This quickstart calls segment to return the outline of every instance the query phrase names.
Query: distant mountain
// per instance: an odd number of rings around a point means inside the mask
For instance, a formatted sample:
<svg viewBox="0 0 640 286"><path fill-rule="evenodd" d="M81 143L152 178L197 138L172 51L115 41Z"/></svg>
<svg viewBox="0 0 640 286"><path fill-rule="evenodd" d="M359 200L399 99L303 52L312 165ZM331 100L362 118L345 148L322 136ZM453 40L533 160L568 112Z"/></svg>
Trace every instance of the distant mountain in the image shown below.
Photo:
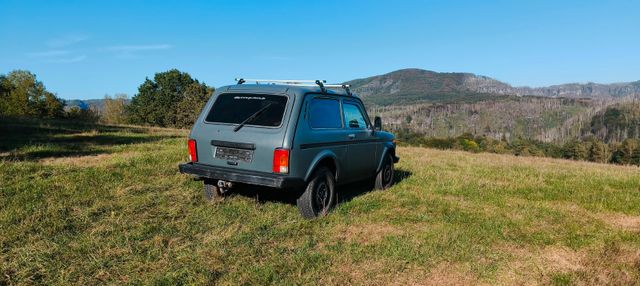
<svg viewBox="0 0 640 286"><path fill-rule="evenodd" d="M535 88L523 87L519 87L515 89L518 95L527 95L551 97L584 98L599 98L604 99L614 97L622 97L640 94L640 81L634 81L636 82L618 83L606 84L590 83L582 84L574 83Z"/></svg>
<svg viewBox="0 0 640 286"><path fill-rule="evenodd" d="M72 100L66 100L65 105L65 109L69 109L75 106L76 106L84 110L89 109L93 109L101 113L104 109L104 99L90 99L84 100L74 99ZM130 99L127 99L126 103L130 102Z"/></svg>
<svg viewBox="0 0 640 286"><path fill-rule="evenodd" d="M482 90L501 89L507 90L511 86L486 77L481 77L468 73L442 73L418 69L403 69L382 75L353 80L345 83L351 85L353 90L361 96L369 103L384 105L397 104L409 104L415 102L462 102L477 101L498 95L508 94L493 94Z"/></svg>
<svg viewBox="0 0 640 286"><path fill-rule="evenodd" d="M346 83L351 85L353 90L370 103L383 105L398 104L409 104L417 102L434 102L439 103L472 102L492 100L506 96L532 96L604 99L618 97L622 97L640 93L640 81L627 83L599 84L594 83L580 84L575 83L536 88L524 87L514 87L508 84L489 77L470 73L443 73L419 69L402 69L385 74L366 78L353 80Z"/></svg>

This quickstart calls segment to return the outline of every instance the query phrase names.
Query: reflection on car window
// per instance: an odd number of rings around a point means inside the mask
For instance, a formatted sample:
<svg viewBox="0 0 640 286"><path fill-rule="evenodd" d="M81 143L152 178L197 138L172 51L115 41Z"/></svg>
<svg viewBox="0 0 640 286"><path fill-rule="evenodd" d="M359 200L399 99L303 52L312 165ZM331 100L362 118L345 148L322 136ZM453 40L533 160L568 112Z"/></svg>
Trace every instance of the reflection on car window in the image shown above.
<svg viewBox="0 0 640 286"><path fill-rule="evenodd" d="M343 107L344 112L345 124L350 128L366 128L367 124L363 114L358 105L352 103L344 102Z"/></svg>
<svg viewBox="0 0 640 286"><path fill-rule="evenodd" d="M310 123L312 128L341 128L342 124L340 116L340 110L339 101L334 99L316 98L312 100L310 107Z"/></svg>

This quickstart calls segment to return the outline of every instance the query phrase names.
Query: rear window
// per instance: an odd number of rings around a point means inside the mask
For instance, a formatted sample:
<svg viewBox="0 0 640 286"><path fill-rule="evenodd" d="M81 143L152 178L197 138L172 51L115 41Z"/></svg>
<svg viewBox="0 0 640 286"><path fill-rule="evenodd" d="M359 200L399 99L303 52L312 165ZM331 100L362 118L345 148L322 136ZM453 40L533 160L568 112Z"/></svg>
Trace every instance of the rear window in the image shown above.
<svg viewBox="0 0 640 286"><path fill-rule="evenodd" d="M310 114L310 124L312 128L342 128L342 123L340 113L340 108L339 101L334 99L315 98L311 101Z"/></svg>
<svg viewBox="0 0 640 286"><path fill-rule="evenodd" d="M282 121L288 97L275 95L236 94L220 94L216 100L206 118L207 122L238 124L250 117L257 112L266 107L268 107L246 125L274 127L280 126Z"/></svg>

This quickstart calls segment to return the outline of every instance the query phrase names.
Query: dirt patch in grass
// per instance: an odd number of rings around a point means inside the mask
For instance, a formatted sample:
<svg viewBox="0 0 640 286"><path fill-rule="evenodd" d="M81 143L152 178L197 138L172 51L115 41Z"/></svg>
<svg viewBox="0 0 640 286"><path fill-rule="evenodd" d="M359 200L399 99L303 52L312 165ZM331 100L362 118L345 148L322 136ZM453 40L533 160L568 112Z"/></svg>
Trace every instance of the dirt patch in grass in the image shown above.
<svg viewBox="0 0 640 286"><path fill-rule="evenodd" d="M629 246L624 246L619 243L611 242L605 245L598 253L583 260L583 268L570 273L571 282L580 285L640 285L640 250Z"/></svg>
<svg viewBox="0 0 640 286"><path fill-rule="evenodd" d="M578 270L582 268L581 260L583 260L583 254L577 252L565 247L551 246L543 249L540 253L540 258L549 268L553 269L557 269L563 271L568 271L566 270L574 271Z"/></svg>
<svg viewBox="0 0 640 286"><path fill-rule="evenodd" d="M136 152L123 152L125 153L104 154L83 156L65 157L49 158L41 159L39 162L45 165L63 165L79 167L92 167L99 166L107 164L113 160L117 158L121 158L126 160L134 157L138 155Z"/></svg>
<svg viewBox="0 0 640 286"><path fill-rule="evenodd" d="M529 285L540 281L549 280L552 273L565 273L577 271L583 268L582 261L585 255L565 247L557 246L552 246L536 249L511 245L503 246L497 247L499 252L509 253L511 257L503 268L498 272L496 279L498 284L511 285Z"/></svg>
<svg viewBox="0 0 640 286"><path fill-rule="evenodd" d="M337 239L351 243L357 243L366 245L369 244L374 244L389 236L396 235L400 235L404 233L404 231L398 227L385 223L381 223L361 223L338 228L335 235Z"/></svg>
<svg viewBox="0 0 640 286"><path fill-rule="evenodd" d="M640 216L634 216L617 213L610 214L599 214L598 216L601 220L610 225L614 227L623 229L623 230L640 232Z"/></svg>
<svg viewBox="0 0 640 286"><path fill-rule="evenodd" d="M580 221L589 221L595 219L603 222L613 228L627 231L640 232L640 216L628 215L621 213L598 213L588 210L573 203L559 202L545 204L548 206L561 211Z"/></svg>
<svg viewBox="0 0 640 286"><path fill-rule="evenodd" d="M339 263L336 268L344 279L339 281L326 281L332 285L484 285L477 277L457 265L449 263L441 263L430 269L417 266L403 265L383 260L369 260L357 263L349 262L343 263Z"/></svg>
<svg viewBox="0 0 640 286"><path fill-rule="evenodd" d="M622 246L618 243L610 242L604 246L576 251L560 246L551 246L538 249L525 248L512 246L499 247L499 251L511 253L511 258L499 272L496 280L497 284L512 285L524 285L536 283L591 285L638 285L640 277L640 250L629 246Z"/></svg>
<svg viewBox="0 0 640 286"><path fill-rule="evenodd" d="M449 286L458 285L489 285L479 281L471 274L466 271L463 271L459 266L446 263L441 263L431 270L424 280L421 283L413 285L451 285Z"/></svg>

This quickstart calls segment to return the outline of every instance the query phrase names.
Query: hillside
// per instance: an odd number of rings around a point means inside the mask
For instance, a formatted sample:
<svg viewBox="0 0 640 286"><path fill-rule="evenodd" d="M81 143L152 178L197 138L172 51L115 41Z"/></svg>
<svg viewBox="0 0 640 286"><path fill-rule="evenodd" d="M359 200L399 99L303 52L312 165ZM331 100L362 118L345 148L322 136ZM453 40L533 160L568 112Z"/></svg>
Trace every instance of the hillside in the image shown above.
<svg viewBox="0 0 640 286"><path fill-rule="evenodd" d="M607 106L608 102L596 100L556 99L537 97L521 97L508 100L482 101L475 103L455 103L443 104L419 103L408 105L374 106L369 108L371 114L381 116L385 125L392 130L405 129L429 137L455 137L466 133L498 139L530 138L546 142L563 142L574 139L580 136L581 128L590 121L592 116L599 110Z"/></svg>
<svg viewBox="0 0 640 286"><path fill-rule="evenodd" d="M627 103L634 100L634 96L640 97L640 82L624 83L604 85L591 83L585 84L569 84L538 88L514 87L489 77L476 75L469 73L441 73L417 69L403 69L386 74L348 82L370 108L373 114L382 116L387 127L394 130L405 129L415 133L431 137L455 137L467 133L499 139L529 138L545 142L564 143L581 137L594 116L610 105Z"/></svg>
<svg viewBox="0 0 640 286"><path fill-rule="evenodd" d="M0 134L12 134L0 144L0 248L0 284L92 285L99 284L218 284L222 285L257 284L387 285L392 284L556 284L629 285L640 281L640 195L640 168L540 158L444 151L418 148L400 148L396 185L387 191L371 191L367 185L351 185L340 188L341 202L329 216L318 220L303 220L296 211L294 193L279 193L272 190L246 188L218 204L207 204L200 195L201 184L177 172L177 164L186 158L185 130L123 126L72 124L62 121L1 121Z"/></svg>
<svg viewBox="0 0 640 286"><path fill-rule="evenodd" d="M418 69L402 69L385 74L346 82L352 86L354 91L366 99L368 103L380 105L399 104L411 104L417 102L435 102L439 103L462 102L475 102L483 100L494 100L508 95L515 96L531 96L577 98L606 99L619 98L636 94L640 94L640 81L627 83L599 84L594 83L580 84L575 83L534 88L528 87L515 87L486 76L477 75L470 73L442 73Z"/></svg>
<svg viewBox="0 0 640 286"><path fill-rule="evenodd" d="M628 138L636 139L640 138L640 101L635 101L622 104L617 104L610 106L594 115L589 124L583 131L585 135L593 135L606 142L621 142Z"/></svg>
<svg viewBox="0 0 640 286"><path fill-rule="evenodd" d="M477 81L475 75L467 73L440 73L431 71L416 69L403 69L383 75L349 81L345 84L350 84L355 92L365 99L368 104L384 105L399 104L409 104L417 102L473 102L490 98L500 98L504 97L493 94L479 92L471 88L471 85L484 85ZM500 82L486 78L486 81L490 81L496 86L500 86Z"/></svg>

